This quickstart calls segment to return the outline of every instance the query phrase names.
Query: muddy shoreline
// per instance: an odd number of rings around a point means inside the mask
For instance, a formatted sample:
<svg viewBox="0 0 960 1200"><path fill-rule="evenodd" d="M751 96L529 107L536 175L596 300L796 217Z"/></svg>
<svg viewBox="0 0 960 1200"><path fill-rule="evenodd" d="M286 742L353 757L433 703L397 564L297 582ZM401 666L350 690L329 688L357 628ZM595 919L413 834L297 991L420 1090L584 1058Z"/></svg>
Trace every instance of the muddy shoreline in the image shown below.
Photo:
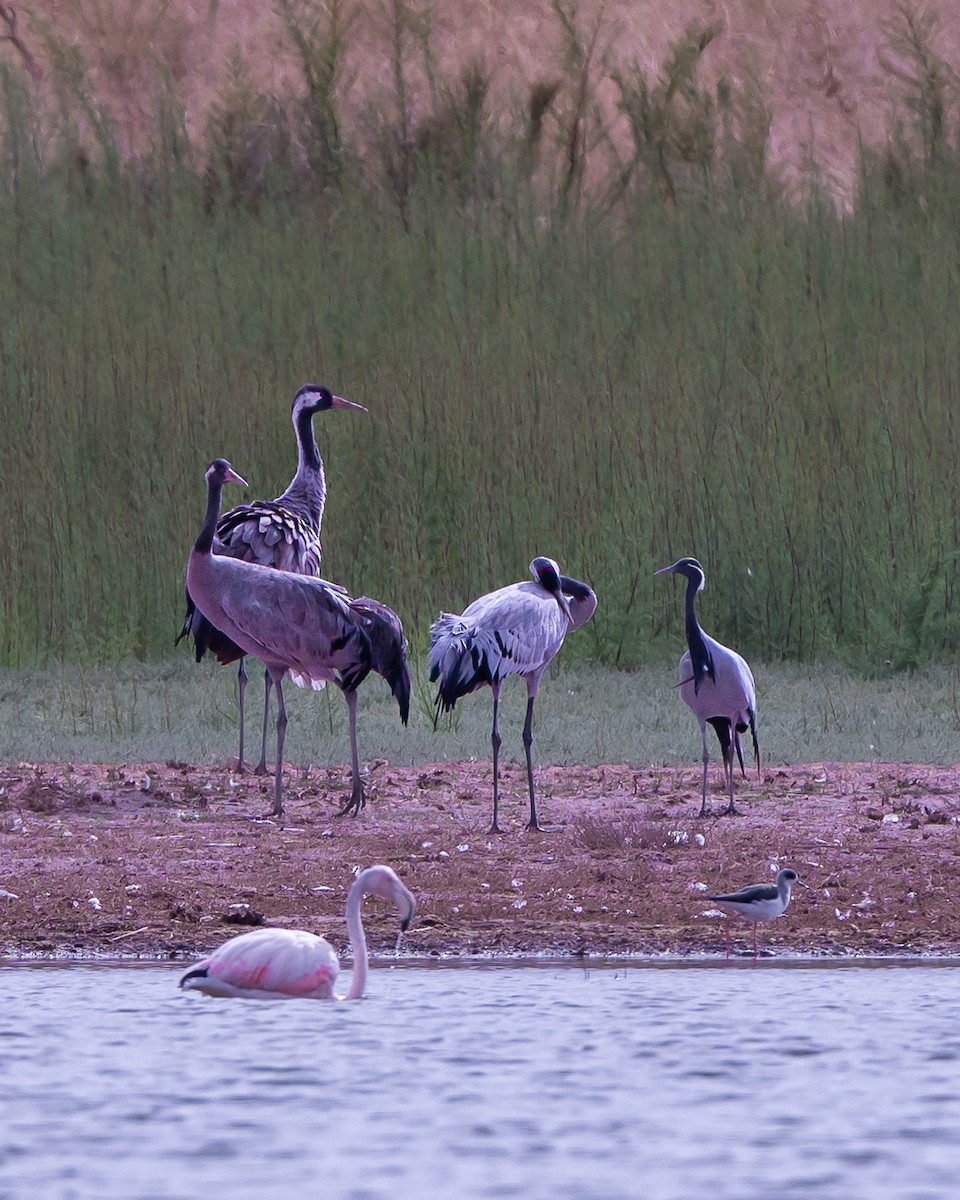
<svg viewBox="0 0 960 1200"><path fill-rule="evenodd" d="M403 952L414 957L496 956L595 957L723 954L725 917L714 915L705 895L771 879L777 866L793 866L807 884L781 919L760 927L761 950L780 954L916 956L960 954L960 934L953 897L960 880L960 769L918 765L823 763L768 769L744 783L739 815L699 817L699 768L543 767L537 772L543 834L526 830L525 772L518 764L504 768L502 836L490 836L490 764L440 763L413 769L369 764L367 808L358 819L335 816L348 788L347 768L291 770L286 778L287 811L282 822L263 818L273 795L269 778L172 762L140 764L10 764L0 768L0 952L4 959L122 958L189 959L256 924L293 926L324 934L339 951L347 950L342 911L353 869L380 861L392 864L418 898L418 919L404 939ZM390 954L397 936L394 916L368 901L364 918L373 954ZM734 953L750 952L753 928L738 920L731 925ZM715 787L710 800L718 813L725 798Z"/></svg>

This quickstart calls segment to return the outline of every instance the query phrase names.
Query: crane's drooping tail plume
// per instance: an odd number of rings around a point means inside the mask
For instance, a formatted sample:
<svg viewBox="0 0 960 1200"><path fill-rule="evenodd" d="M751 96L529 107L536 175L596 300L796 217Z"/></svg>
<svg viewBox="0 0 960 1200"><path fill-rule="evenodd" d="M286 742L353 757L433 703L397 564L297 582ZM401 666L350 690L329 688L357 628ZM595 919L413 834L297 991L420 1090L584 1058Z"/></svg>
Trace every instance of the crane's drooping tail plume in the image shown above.
<svg viewBox="0 0 960 1200"><path fill-rule="evenodd" d="M358 618L370 643L371 667L386 680L398 704L401 719L404 726L408 722L411 686L406 660L407 642L400 619L394 611L377 600L367 597L360 597L350 602L350 608Z"/></svg>
<svg viewBox="0 0 960 1200"><path fill-rule="evenodd" d="M496 667L491 665L508 656L505 646L497 633L477 626L468 626L457 614L441 613L431 627L430 682L438 682L438 694L436 700L435 726L440 713L451 711L459 698L493 682Z"/></svg>

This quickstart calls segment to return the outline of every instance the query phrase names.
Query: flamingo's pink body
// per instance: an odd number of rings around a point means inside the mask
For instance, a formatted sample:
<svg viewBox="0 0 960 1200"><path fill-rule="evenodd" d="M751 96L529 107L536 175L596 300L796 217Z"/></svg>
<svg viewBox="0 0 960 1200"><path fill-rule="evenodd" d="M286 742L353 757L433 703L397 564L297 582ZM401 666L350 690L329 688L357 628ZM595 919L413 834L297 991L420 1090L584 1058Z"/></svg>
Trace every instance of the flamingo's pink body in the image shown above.
<svg viewBox="0 0 960 1200"><path fill-rule="evenodd" d="M305 931L273 928L261 928L235 937L190 969L180 980L181 988L223 998L281 999L304 998L327 1000L336 999L334 984L339 972L339 963L336 953L325 939ZM347 897L346 918L353 955L353 971L350 988L344 999L357 999L362 996L367 976L368 953L360 916L361 903L366 895L374 894L394 902L401 913L401 930L408 927L415 913L415 899L390 867L378 865L362 870L352 885Z"/></svg>

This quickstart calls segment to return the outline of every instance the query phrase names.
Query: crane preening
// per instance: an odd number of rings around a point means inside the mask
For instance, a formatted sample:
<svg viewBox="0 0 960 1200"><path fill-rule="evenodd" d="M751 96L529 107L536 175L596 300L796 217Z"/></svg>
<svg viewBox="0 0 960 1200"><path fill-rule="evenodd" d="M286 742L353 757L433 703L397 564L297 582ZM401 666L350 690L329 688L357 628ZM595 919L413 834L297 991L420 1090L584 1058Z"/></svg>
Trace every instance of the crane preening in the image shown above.
<svg viewBox="0 0 960 1200"><path fill-rule="evenodd" d="M596 594L583 582L561 575L556 561L539 556L529 565L534 580L514 583L475 599L460 615L442 613L430 628L430 682L438 682L437 713L451 711L458 699L487 684L493 695L492 753L493 757L493 816L490 833L503 833L498 822L499 785L498 764L501 741L498 724L499 695L503 679L514 673L526 680L528 699L522 738L525 751L530 803L529 829L539 829L531 756L534 702L544 670L560 649L567 634L590 620L597 606Z"/></svg>

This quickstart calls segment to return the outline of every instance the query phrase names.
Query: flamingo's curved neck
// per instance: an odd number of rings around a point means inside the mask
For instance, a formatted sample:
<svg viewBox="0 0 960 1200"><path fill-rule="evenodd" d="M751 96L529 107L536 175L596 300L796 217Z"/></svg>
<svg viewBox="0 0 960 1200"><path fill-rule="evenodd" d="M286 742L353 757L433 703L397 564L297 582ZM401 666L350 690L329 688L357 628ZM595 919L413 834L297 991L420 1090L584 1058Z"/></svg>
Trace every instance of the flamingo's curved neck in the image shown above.
<svg viewBox="0 0 960 1200"><path fill-rule="evenodd" d="M222 483L215 477L211 477L208 482L208 499L207 508L204 520L194 545L194 552L201 555L207 555L211 552L221 505Z"/></svg>
<svg viewBox="0 0 960 1200"><path fill-rule="evenodd" d="M350 987L343 999L354 1000L362 997L366 985L369 957L361 917L361 908L364 897L363 888L358 878L353 884L348 895L346 909L346 925L353 955L353 966Z"/></svg>

